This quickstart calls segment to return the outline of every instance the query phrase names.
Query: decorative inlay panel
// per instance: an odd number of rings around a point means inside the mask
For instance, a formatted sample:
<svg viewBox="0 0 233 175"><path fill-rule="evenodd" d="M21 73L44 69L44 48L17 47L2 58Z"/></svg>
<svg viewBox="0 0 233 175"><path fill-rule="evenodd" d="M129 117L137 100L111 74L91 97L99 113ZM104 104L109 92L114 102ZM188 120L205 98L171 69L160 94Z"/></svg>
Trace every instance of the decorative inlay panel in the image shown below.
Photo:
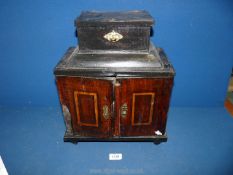
<svg viewBox="0 0 233 175"><path fill-rule="evenodd" d="M98 111L97 98L97 94L95 93L84 92L74 91L74 96L76 109L78 125L83 126L91 126L98 127Z"/></svg>
<svg viewBox="0 0 233 175"><path fill-rule="evenodd" d="M152 121L153 112L154 106L154 101L155 94L153 93L133 93L132 111L132 125L151 125Z"/></svg>

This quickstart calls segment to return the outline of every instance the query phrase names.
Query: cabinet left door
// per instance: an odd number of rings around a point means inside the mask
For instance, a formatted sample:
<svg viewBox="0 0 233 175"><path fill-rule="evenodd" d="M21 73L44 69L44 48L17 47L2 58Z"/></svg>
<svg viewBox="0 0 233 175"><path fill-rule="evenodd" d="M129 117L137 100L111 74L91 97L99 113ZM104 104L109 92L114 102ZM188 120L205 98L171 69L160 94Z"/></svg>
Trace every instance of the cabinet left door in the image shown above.
<svg viewBox="0 0 233 175"><path fill-rule="evenodd" d="M106 138L112 135L112 122L113 108L112 104L113 100L113 91L112 80L100 79L93 78L73 77L58 76L56 79L59 93L60 101L62 106L67 130L66 133L73 135L77 135L87 137Z"/></svg>

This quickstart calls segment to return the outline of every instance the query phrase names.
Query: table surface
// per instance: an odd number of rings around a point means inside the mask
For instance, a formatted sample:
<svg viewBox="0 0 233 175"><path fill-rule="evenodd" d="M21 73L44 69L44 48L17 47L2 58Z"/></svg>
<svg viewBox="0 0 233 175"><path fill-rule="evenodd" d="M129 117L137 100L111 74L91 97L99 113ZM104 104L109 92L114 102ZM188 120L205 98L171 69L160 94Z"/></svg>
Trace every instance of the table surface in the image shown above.
<svg viewBox="0 0 233 175"><path fill-rule="evenodd" d="M76 144L62 142L65 129L60 107L0 107L0 126L1 130L0 135L0 154L4 162L9 174L26 175L32 174L36 175L47 174L65 175L80 174L167 174L192 175L203 174L207 175L222 174L233 174L233 119L224 108L170 108L167 128L168 138L168 142L158 145L148 142L83 142ZM107 160L109 153L122 153L122 160L114 161Z"/></svg>

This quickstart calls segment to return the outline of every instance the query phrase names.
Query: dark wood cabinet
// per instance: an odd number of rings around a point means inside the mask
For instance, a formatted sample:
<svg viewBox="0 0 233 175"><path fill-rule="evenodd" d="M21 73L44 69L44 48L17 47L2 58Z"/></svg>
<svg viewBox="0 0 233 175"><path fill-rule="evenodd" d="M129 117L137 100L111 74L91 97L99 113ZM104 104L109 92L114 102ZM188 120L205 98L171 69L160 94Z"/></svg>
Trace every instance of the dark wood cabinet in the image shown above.
<svg viewBox="0 0 233 175"><path fill-rule="evenodd" d="M133 11L131 12L114 12L108 13L86 12L81 15L76 22L78 29L79 42L80 47L69 48L64 56L56 66L54 72L65 121L66 129L64 140L74 142L83 141L166 141L167 137L166 132L166 123L170 97L173 85L173 81L175 73L172 65L168 60L163 50L154 46L149 40L149 33L153 20L147 12L143 11Z"/></svg>
<svg viewBox="0 0 233 175"><path fill-rule="evenodd" d="M128 137L132 140L151 140L166 139L165 129L170 96L173 83L173 77L165 78L137 78L131 77L130 79L126 78L108 77L103 78L103 79L95 77L83 77L57 76L57 83L59 91L60 99L65 116L69 113L65 120L71 121L68 124L72 130L66 132L65 141L83 141L81 140L91 141L98 140L99 137L103 140L117 141ZM160 131L162 135L157 137L155 131Z"/></svg>

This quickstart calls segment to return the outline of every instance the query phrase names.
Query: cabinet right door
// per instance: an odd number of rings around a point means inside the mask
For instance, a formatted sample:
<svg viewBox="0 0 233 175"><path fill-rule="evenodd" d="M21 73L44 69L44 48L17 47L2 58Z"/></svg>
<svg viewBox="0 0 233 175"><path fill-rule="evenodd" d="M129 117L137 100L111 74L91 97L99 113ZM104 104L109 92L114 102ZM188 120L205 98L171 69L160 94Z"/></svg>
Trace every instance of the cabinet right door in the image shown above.
<svg viewBox="0 0 233 175"><path fill-rule="evenodd" d="M173 78L133 78L131 79L122 79L118 80L119 85L116 89L116 93L117 111L117 118L119 118L120 125L119 126L119 136L154 136L156 131L159 130L163 135L165 132L167 113L169 104L170 94L172 86Z"/></svg>

